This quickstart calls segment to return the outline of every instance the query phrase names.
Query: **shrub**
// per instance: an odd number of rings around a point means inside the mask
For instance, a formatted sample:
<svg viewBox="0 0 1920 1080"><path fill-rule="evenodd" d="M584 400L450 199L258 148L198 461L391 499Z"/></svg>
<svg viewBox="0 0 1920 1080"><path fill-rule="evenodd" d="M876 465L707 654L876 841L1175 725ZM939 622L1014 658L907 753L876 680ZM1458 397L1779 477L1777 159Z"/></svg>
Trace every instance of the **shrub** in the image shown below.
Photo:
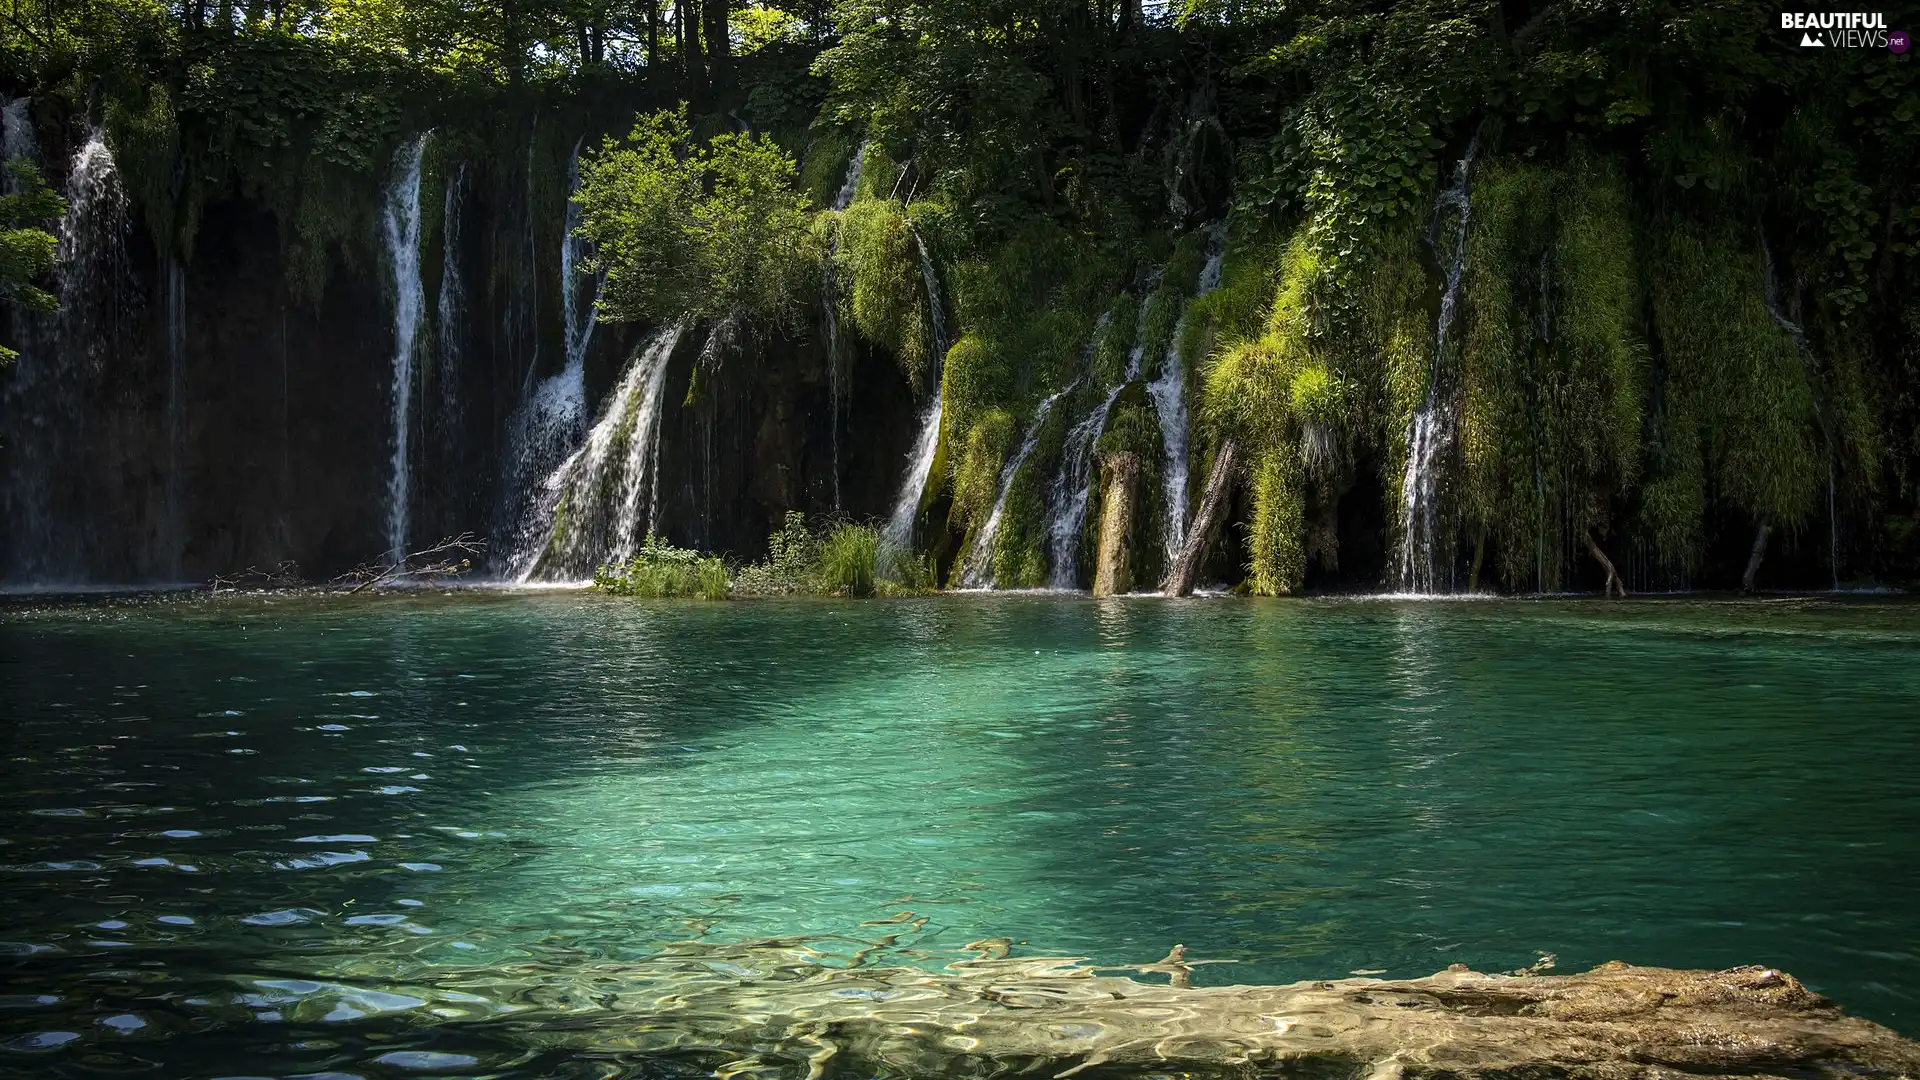
<svg viewBox="0 0 1920 1080"><path fill-rule="evenodd" d="M648 598L695 598L707 600L728 599L731 585L726 567L720 558L673 546L657 536L649 535L638 554L627 563L603 566L595 574L593 587L607 594Z"/></svg>

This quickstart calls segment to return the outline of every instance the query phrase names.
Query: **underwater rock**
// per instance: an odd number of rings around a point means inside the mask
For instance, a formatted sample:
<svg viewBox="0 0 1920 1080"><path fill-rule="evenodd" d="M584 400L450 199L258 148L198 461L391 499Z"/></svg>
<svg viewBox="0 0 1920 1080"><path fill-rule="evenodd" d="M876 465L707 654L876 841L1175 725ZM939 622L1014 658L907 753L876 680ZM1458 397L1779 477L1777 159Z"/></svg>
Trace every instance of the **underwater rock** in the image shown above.
<svg viewBox="0 0 1920 1080"><path fill-rule="evenodd" d="M1913 1076L1920 1072L1920 1046L1870 1021L1844 1016L1836 1005L1775 968L1744 967L1715 972L1638 967L1616 962L1570 976L1487 975L1457 965L1427 978L1398 981L1358 978L1267 986L1186 987L1103 974L1073 958L1002 958L988 952L935 971L905 966L836 967L791 940L720 949L691 942L638 965L603 965L546 980L524 997L516 1020L536 1041L582 1051L686 1055L708 1067L793 1069L809 1075L1071 1076L1084 1070L1241 1076L1251 1069L1370 1078L1542 1076L1612 1080L1694 1074L1797 1077ZM1166 974L1167 963L1122 970ZM1181 974L1196 962L1174 955Z"/></svg>

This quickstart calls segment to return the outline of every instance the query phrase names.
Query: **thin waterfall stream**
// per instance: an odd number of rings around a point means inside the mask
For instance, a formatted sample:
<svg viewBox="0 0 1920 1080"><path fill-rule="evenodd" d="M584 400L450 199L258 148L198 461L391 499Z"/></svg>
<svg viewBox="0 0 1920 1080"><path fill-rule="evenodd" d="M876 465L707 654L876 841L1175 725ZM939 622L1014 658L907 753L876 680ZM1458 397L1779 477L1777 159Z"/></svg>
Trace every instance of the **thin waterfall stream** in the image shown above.
<svg viewBox="0 0 1920 1080"><path fill-rule="evenodd" d="M842 360L839 334L836 266L840 235L835 228L824 266L822 306L823 321L827 332L830 418L830 436L833 508L838 511L842 506L840 437L842 398L840 382ZM862 143L849 163L843 182L834 199L832 209L842 213L856 197L868 146Z"/></svg>
<svg viewBox="0 0 1920 1080"><path fill-rule="evenodd" d="M1146 387L1154 403L1163 445L1164 548L1169 565L1177 557L1184 543L1188 512L1189 460L1189 416L1186 400L1186 380L1180 353L1192 300L1178 318L1172 337L1164 351L1160 373ZM1224 265L1226 230L1223 222L1211 228L1207 256L1196 284L1192 301L1207 295L1219 286Z"/></svg>
<svg viewBox="0 0 1920 1080"><path fill-rule="evenodd" d="M425 306L419 247L421 227L420 180L428 134L422 132L400 148L395 159L394 177L388 189L382 214L384 239L394 293L393 314L394 345L391 386L392 451L388 485L387 543L389 557L396 562L405 560L410 528L412 403L417 341Z"/></svg>
<svg viewBox="0 0 1920 1080"><path fill-rule="evenodd" d="M1037 407L1033 418L1018 450L1006 463L998 477L996 500L969 553L962 583L967 588L993 588L996 584L993 564L993 553L1005 506L1017 474L1038 445L1053 407L1063 397L1076 389L1080 383L1076 380L1065 388L1043 399Z"/></svg>
<svg viewBox="0 0 1920 1080"><path fill-rule="evenodd" d="M1401 487L1401 542L1397 568L1400 588L1409 593L1437 592L1436 554L1441 471L1455 443L1456 405L1447 382L1450 364L1448 355L1465 266L1470 210L1470 174L1479 143L1476 135L1455 167L1453 181L1438 192L1427 240L1438 256L1448 212L1455 214L1450 249L1444 253L1445 278L1436 326L1428 389L1408 427L1407 456Z"/></svg>
<svg viewBox="0 0 1920 1080"><path fill-rule="evenodd" d="M913 233L928 300L932 351L928 367L928 378L931 385L931 399L921 414L916 438L903 482L882 537L890 547L901 550L911 547L915 523L938 450L942 415L942 367L948 345L941 290L935 268L919 233Z"/></svg>

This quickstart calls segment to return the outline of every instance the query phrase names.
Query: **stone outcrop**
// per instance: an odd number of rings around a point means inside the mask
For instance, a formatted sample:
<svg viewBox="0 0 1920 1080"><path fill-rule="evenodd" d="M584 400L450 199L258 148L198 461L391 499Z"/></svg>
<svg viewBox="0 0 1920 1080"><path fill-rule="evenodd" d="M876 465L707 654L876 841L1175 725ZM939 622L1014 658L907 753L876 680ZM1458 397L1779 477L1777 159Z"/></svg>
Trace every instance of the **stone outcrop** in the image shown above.
<svg viewBox="0 0 1920 1080"><path fill-rule="evenodd" d="M722 1070L765 1069L824 1076L1163 1075L1246 1076L1264 1073L1384 1080L1406 1077L1654 1080L1711 1074L1717 1077L1908 1077L1920 1075L1920 1046L1872 1022L1843 1015L1839 1007L1775 968L1744 967L1714 972L1637 967L1615 961L1575 976L1487 975L1457 965L1428 978L1388 981L1355 977L1278 986L1187 987L1195 966L1178 947L1163 962L1125 969L1155 982L1105 973L1068 958L1007 958L1007 949L984 941L975 955L939 970L894 966L830 966L805 943L795 940L722 947L690 942L637 965L599 965L558 978L550 970L521 996L515 1020L539 1042L586 1052L679 1055Z"/></svg>

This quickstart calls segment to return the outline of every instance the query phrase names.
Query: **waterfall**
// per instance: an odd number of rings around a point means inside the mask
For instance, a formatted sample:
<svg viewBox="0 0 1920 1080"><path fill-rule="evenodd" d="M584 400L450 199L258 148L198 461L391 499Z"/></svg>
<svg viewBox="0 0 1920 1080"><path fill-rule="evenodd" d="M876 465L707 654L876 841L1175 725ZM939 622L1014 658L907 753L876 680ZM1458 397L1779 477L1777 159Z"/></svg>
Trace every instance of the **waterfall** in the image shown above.
<svg viewBox="0 0 1920 1080"><path fill-rule="evenodd" d="M935 269L922 239L916 230L914 238L928 299L933 354L928 369L932 387L932 398L920 416L919 429L900 491L883 534L883 541L895 549L905 549L911 546L915 523L938 449L942 416L942 366L948 346L941 291Z"/></svg>
<svg viewBox="0 0 1920 1080"><path fill-rule="evenodd" d="M517 577L521 580L586 579L600 566L632 559L653 527L658 514L658 462L661 410L669 361L686 327L684 322L658 329L642 342L581 447L547 477L537 497L543 545Z"/></svg>
<svg viewBox="0 0 1920 1080"><path fill-rule="evenodd" d="M585 359L597 320L598 282L592 302L582 310L579 262L592 251L584 238L573 235L579 224L579 208L572 200L579 187L578 158L582 140L576 141L569 167L569 189L559 250L565 363L562 370L541 380L533 387L512 421L508 493L524 511L506 545L510 575L524 579L547 540L540 518L540 491L534 490L529 504L525 489L552 477L555 463L574 451L582 436L586 415Z"/></svg>
<svg viewBox="0 0 1920 1080"><path fill-rule="evenodd" d="M604 277L596 278L594 296L582 312L580 301L582 286L580 264L592 255L591 244L578 233L582 212L574 198L579 188L579 154L585 138L583 134L576 142L571 153L568 170L569 184L560 254L562 296L567 368L584 370L585 356L597 323L597 302Z"/></svg>
<svg viewBox="0 0 1920 1080"><path fill-rule="evenodd" d="M0 147L7 161L24 160L37 163L38 147L30 113L31 97L23 96L9 101L0 110ZM18 182L8 172L3 180L6 193L17 193Z"/></svg>
<svg viewBox="0 0 1920 1080"><path fill-rule="evenodd" d="M443 239L441 276L436 312L437 343L439 355L436 409L443 439L451 439L460 428L461 377L461 338L467 303L464 280L461 274L461 251L463 244L462 213L466 193L467 166L462 162L447 180L443 200L442 229Z"/></svg>
<svg viewBox="0 0 1920 1080"><path fill-rule="evenodd" d="M839 241L838 231L836 227L825 263L823 290L823 315L828 341L828 355L833 506L836 511L841 508L840 419L842 396L840 385L841 352L838 332L837 291L835 264ZM868 145L863 142L850 162L843 182L835 197L832 208L836 212L844 211L856 196Z"/></svg>
<svg viewBox="0 0 1920 1080"><path fill-rule="evenodd" d="M394 175L385 196L383 211L384 236L394 292L394 346L391 394L393 445L388 487L387 543L390 557L397 562L405 559L409 531L411 475L410 436L416 341L425 304L420 264L420 184L422 163L428 135L422 133L400 148L395 157Z"/></svg>
<svg viewBox="0 0 1920 1080"><path fill-rule="evenodd" d="M185 488L183 443L186 401L186 364L185 325L186 321L185 268L178 256L170 256L167 261L166 333L168 358L166 511L171 575L177 581L182 579L186 541Z"/></svg>
<svg viewBox="0 0 1920 1080"><path fill-rule="evenodd" d="M970 588L991 587L995 585L992 556L1005 505L1015 476L1037 446L1051 411L1057 401L1079 386L1077 380L1066 388L1051 395L1041 401L1020 447L1004 466L998 479L996 500L970 551L963 579L963 585Z"/></svg>
<svg viewBox="0 0 1920 1080"><path fill-rule="evenodd" d="M1407 430L1407 457L1401 491L1401 547L1398 563L1400 588L1410 593L1436 592L1437 582L1435 563L1440 471L1453 446L1456 408L1446 382L1449 348L1464 270L1470 207L1469 177L1478 142L1477 134L1456 166L1453 181L1438 192L1427 241L1440 256L1441 232L1449 210L1457 214L1451 249L1443 255L1446 274L1436 326L1429 387Z"/></svg>
<svg viewBox="0 0 1920 1080"><path fill-rule="evenodd" d="M96 127L70 159L65 192L69 212L58 222L55 277L62 310L51 318L17 310L14 317L20 354L0 386L7 426L10 481L5 487L5 526L11 534L9 577L39 583L84 581L90 543L88 489L79 474L92 446L85 430L84 388L119 354L131 274L127 263L128 205L115 161L102 132ZM30 158L36 152L28 106L18 98L1 115L8 153Z"/></svg>
<svg viewBox="0 0 1920 1080"><path fill-rule="evenodd" d="M1160 373L1146 388L1155 405L1163 446L1163 495L1165 502L1164 546L1168 563L1177 558L1184 543L1188 509L1189 459L1189 431L1185 379L1179 351L1189 313L1183 309L1163 357ZM1197 300L1217 288L1221 280L1225 252L1226 230L1223 222L1212 229L1207 257L1199 276L1193 298Z"/></svg>
<svg viewBox="0 0 1920 1080"><path fill-rule="evenodd" d="M1048 530L1050 565L1050 586L1067 590L1077 587L1078 549L1093 477L1093 448L1122 389L1140 377L1145 353L1145 342L1137 339L1128 356L1125 372L1119 382L1107 389L1099 406L1069 430L1063 445L1062 461L1048 492ZM1144 318L1136 330L1136 336L1144 331ZM1110 319L1104 315L1099 326L1104 327Z"/></svg>

